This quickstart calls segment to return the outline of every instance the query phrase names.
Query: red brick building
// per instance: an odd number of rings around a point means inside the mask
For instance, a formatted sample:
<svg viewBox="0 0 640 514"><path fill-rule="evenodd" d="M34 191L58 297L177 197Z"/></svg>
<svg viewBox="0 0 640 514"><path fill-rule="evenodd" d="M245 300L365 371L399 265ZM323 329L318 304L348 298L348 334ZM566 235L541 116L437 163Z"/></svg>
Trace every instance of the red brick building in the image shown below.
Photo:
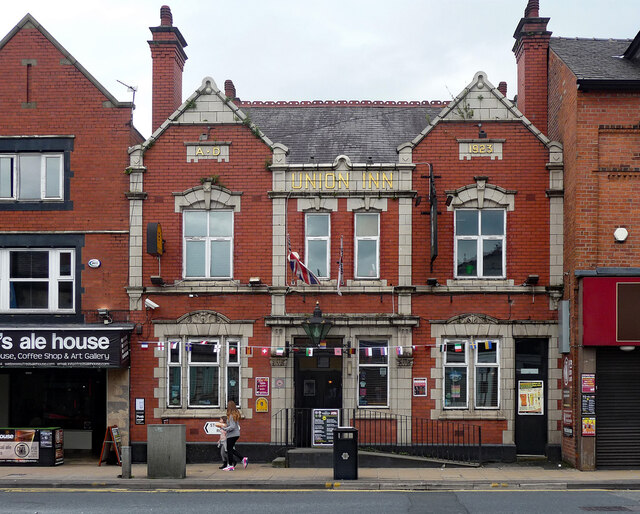
<svg viewBox="0 0 640 514"><path fill-rule="evenodd" d="M450 105L433 102L249 102L240 100L230 80L222 92L209 76L184 103L179 96L186 42L165 5L150 42L154 74L153 136L129 150L130 266L128 290L133 317L142 328L132 344L131 399L144 409L131 415L130 435L134 459L144 458L147 423L186 424L189 459L210 458L216 439L204 433L204 422L221 417L228 399L242 406L242 450L254 455L269 442L282 442L282 426L291 426L285 442L303 446L321 442L311 424L311 409L339 410L341 425L356 425L365 439L372 417L383 417L398 443L424 444L419 423L449 422L482 427L484 458L513 460L517 454L559 455L561 400L557 313L562 284L563 161L561 145L551 142L506 96L506 84L496 89L481 71ZM313 342L305 330L317 305L331 325L328 334ZM291 251L316 275L318 284L305 284L289 267Z"/></svg>
<svg viewBox="0 0 640 514"><path fill-rule="evenodd" d="M126 198L128 177L122 173L128 164L126 147L143 139L131 124L133 104L118 102L79 62L28 13L0 42L0 106L0 427L61 427L65 429L65 450L100 450L107 425L128 426L129 335L134 325L127 322L129 309L127 293L129 224ZM24 459L37 459L36 441ZM0 459L8 463L14 458L4 452Z"/></svg>
<svg viewBox="0 0 640 514"><path fill-rule="evenodd" d="M527 99L521 110L529 117L548 115L548 136L563 143L565 159L564 298L562 309L565 329L563 339L563 458L581 469L628 466L636 468L640 462L637 404L640 397L639 352L640 335L637 312L640 271L637 264L640 247L633 236L640 214L634 202L638 189L640 87L639 36L632 40L553 38L546 28L549 18L540 18L538 1L530 1L516 33L516 53L519 75L519 98Z"/></svg>

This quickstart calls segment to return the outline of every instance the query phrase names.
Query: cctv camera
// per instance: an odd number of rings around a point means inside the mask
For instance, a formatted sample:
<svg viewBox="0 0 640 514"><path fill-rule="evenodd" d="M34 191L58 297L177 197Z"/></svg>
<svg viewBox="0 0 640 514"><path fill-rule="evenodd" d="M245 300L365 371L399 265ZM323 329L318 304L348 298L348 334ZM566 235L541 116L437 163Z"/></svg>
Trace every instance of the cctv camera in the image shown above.
<svg viewBox="0 0 640 514"><path fill-rule="evenodd" d="M145 298L145 305L147 308L154 309L158 308L159 306L158 304L147 298L146 300Z"/></svg>

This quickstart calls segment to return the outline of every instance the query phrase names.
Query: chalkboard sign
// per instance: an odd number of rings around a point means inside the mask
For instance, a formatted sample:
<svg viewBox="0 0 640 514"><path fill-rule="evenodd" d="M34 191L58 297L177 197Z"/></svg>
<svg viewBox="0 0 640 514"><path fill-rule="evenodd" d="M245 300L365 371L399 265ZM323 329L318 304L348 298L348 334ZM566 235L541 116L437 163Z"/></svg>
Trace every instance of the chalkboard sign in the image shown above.
<svg viewBox="0 0 640 514"><path fill-rule="evenodd" d="M115 452L116 459L118 465L122 465L121 458L122 447L121 442L121 437L119 433L119 429L117 425L107 427L100 455L99 466L106 460L107 460L111 450Z"/></svg>
<svg viewBox="0 0 640 514"><path fill-rule="evenodd" d="M333 446L333 430L339 427L339 409L312 409L312 446Z"/></svg>

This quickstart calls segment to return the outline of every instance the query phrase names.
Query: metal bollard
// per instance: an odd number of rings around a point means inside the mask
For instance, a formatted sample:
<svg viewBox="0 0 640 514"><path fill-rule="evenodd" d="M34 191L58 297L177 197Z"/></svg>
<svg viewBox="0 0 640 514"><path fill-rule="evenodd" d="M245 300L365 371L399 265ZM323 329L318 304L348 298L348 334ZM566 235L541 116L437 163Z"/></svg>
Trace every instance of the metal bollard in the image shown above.
<svg viewBox="0 0 640 514"><path fill-rule="evenodd" d="M121 477L124 479L131 479L131 446L122 446L122 456L121 454L122 472Z"/></svg>

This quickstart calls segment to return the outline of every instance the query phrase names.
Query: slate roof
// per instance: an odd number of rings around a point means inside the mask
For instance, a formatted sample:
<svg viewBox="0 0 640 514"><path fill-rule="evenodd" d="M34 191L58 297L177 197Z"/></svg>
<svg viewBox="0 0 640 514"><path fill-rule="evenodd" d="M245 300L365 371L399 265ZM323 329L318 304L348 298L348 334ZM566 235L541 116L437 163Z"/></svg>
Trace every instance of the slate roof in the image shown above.
<svg viewBox="0 0 640 514"><path fill-rule="evenodd" d="M284 106L280 105L260 106L253 103L244 104L240 102L239 106L272 142L285 144L290 152L286 161L296 164L319 163L332 163L336 157L343 154L348 156L353 163L398 163L397 147L414 139L428 124L427 115L431 119L435 118L442 109L443 105L432 106L425 102L415 105L350 105L349 101L342 105L331 105L327 104L310 106Z"/></svg>
<svg viewBox="0 0 640 514"><path fill-rule="evenodd" d="M595 39L573 38L552 38L550 42L550 47L562 60L576 76L579 82L593 81L640 82L640 59L627 59L622 57L633 40L627 39Z"/></svg>

